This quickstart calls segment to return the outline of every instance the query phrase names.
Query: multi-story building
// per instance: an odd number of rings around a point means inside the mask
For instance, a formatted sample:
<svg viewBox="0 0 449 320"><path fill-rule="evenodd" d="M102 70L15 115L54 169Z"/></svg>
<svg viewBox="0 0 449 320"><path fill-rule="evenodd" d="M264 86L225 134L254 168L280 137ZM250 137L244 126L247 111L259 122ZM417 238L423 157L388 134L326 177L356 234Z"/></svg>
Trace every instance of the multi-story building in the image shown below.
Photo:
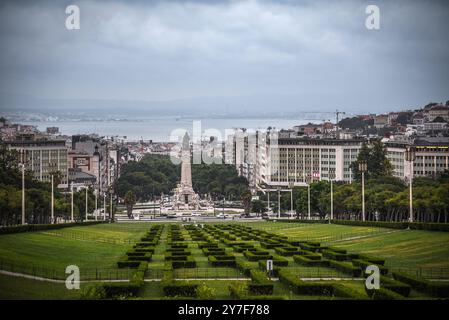
<svg viewBox="0 0 449 320"><path fill-rule="evenodd" d="M10 149L17 150L20 155L20 161L24 163L26 169L32 172L35 178L41 181L50 182L51 180L51 175L58 172L61 178L60 187L66 187L68 183L68 165L67 160L68 148L66 147L65 140L38 140L32 139L30 140L19 140L8 142L7 145Z"/></svg>
<svg viewBox="0 0 449 320"><path fill-rule="evenodd" d="M449 138L431 138L428 137L417 139L411 142L395 141L389 141L385 143L387 147L387 155L393 167L393 175L404 180L409 180L411 176L421 176L436 177L444 171L449 169ZM415 160L413 163L413 170L411 170L411 164L405 160L405 150L411 146L415 147Z"/></svg>
<svg viewBox="0 0 449 320"><path fill-rule="evenodd" d="M97 181L101 180L100 179L100 156L98 152L94 152L92 155L87 152L81 151L76 151L70 150L68 153L68 163L70 169L78 169L87 174L93 175Z"/></svg>
<svg viewBox="0 0 449 320"><path fill-rule="evenodd" d="M365 140L356 138L352 139L335 139L323 138L319 139L303 138L279 138L275 147L270 145L269 152L269 174L268 185L284 186L308 183L313 181L326 180L331 180L351 182L354 179L351 167L352 162L356 161L358 153L362 145Z"/></svg>
<svg viewBox="0 0 449 320"><path fill-rule="evenodd" d="M449 121L449 106L440 105L440 104L438 105L434 105L424 110L424 116L428 122L432 122L433 120L437 118L441 118L445 121Z"/></svg>

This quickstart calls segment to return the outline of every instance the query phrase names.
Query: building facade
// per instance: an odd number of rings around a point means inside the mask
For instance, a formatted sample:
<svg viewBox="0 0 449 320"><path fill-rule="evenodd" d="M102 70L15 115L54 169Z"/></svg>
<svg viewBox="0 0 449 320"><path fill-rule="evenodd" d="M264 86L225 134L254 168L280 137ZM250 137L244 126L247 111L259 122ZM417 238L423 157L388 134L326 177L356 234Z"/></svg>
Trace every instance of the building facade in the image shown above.
<svg viewBox="0 0 449 320"><path fill-rule="evenodd" d="M26 170L31 171L36 179L42 181L47 182L51 182L51 175L57 172L59 173L61 178L60 185L62 187L67 186L68 182L68 149L64 140L25 140L23 141L16 141L8 142L7 144L10 149L18 151L20 155L20 161L24 163Z"/></svg>
<svg viewBox="0 0 449 320"><path fill-rule="evenodd" d="M352 182L354 178L350 165L356 160L364 139L329 139L323 138L319 139L297 138L279 138L277 142L277 146L270 147L269 165L270 169L268 184L279 186L300 185L314 181L329 180Z"/></svg>
<svg viewBox="0 0 449 320"><path fill-rule="evenodd" d="M444 171L449 170L449 138L427 138L425 139L417 139L410 143L392 141L386 142L387 150L387 155L393 167L393 172L394 176L407 181L413 176L420 177L431 177L435 178ZM411 164L405 160L405 150L411 146L415 147L415 160L413 163L413 170L411 170Z"/></svg>

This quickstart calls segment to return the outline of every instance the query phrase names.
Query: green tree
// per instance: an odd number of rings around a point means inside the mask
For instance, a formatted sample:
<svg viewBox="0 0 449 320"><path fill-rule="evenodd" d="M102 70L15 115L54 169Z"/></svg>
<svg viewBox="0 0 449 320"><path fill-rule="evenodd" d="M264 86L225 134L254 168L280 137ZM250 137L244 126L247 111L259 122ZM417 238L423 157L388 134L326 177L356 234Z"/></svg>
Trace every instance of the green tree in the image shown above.
<svg viewBox="0 0 449 320"><path fill-rule="evenodd" d="M374 178L390 176L392 175L392 166L387 156L386 146L379 140L372 143L371 145L363 144L360 150L356 161L353 162L350 166L353 172L355 180L361 180L361 174L359 170L359 164L364 160L367 164L367 171L365 174L365 178L369 179Z"/></svg>
<svg viewBox="0 0 449 320"><path fill-rule="evenodd" d="M265 202L260 200L253 200L251 204L251 211L256 213L261 214L267 212L267 208Z"/></svg>

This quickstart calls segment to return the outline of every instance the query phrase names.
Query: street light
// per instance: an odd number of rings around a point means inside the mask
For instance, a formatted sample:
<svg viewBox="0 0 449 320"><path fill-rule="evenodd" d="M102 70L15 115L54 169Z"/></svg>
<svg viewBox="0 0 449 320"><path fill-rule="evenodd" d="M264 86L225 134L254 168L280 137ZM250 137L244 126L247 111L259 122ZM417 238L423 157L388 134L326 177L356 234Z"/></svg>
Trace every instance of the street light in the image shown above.
<svg viewBox="0 0 449 320"><path fill-rule="evenodd" d="M88 186L86 186L85 189L85 217L87 223L88 217Z"/></svg>
<svg viewBox="0 0 449 320"><path fill-rule="evenodd" d="M26 224L25 219L25 165L26 164L22 163L18 165L21 169L22 173L22 214L21 221L22 225L24 225Z"/></svg>
<svg viewBox="0 0 449 320"><path fill-rule="evenodd" d="M95 200L95 221L97 221L98 217L98 190L96 189L94 190Z"/></svg>
<svg viewBox="0 0 449 320"><path fill-rule="evenodd" d="M281 198L280 195L280 190L282 189L278 188L277 192L278 190L278 219L280 219L281 204L280 203Z"/></svg>
<svg viewBox="0 0 449 320"><path fill-rule="evenodd" d="M57 163L51 162L49 162L48 167L50 168L51 184L51 219L50 223L53 224L55 223L54 212L54 168L57 167Z"/></svg>
<svg viewBox="0 0 449 320"><path fill-rule="evenodd" d="M74 197L73 182L70 184L71 188L71 222L74 222Z"/></svg>
<svg viewBox="0 0 449 320"><path fill-rule="evenodd" d="M103 200L104 209L103 216L103 220L106 221L106 193L104 193L103 196L104 199Z"/></svg>
<svg viewBox="0 0 449 320"><path fill-rule="evenodd" d="M290 193L291 199L291 218L293 218L293 194L294 182L289 182Z"/></svg>
<svg viewBox="0 0 449 320"><path fill-rule="evenodd" d="M413 163L416 157L416 151L415 147L408 147L405 152L405 160L409 162L410 168L410 172L409 193L409 222L413 222L413 195L412 190L413 170Z"/></svg>
<svg viewBox="0 0 449 320"><path fill-rule="evenodd" d="M311 220L311 203L310 199L311 195L310 184L310 180L307 186L308 186L308 220Z"/></svg>
<svg viewBox="0 0 449 320"><path fill-rule="evenodd" d="M331 175L330 178L330 214L329 225L333 219L333 210L334 212L333 203L333 175Z"/></svg>
<svg viewBox="0 0 449 320"><path fill-rule="evenodd" d="M367 170L367 162L365 161L360 161L359 164L359 171L361 172L362 176L362 221L365 221L365 188L364 183L365 177L365 173Z"/></svg>

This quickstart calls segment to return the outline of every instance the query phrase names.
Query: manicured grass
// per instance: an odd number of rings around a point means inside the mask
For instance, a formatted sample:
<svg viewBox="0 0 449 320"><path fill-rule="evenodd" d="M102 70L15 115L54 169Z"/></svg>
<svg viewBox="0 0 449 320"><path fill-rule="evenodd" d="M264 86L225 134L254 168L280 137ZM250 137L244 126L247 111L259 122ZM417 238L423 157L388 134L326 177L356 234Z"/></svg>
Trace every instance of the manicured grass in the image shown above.
<svg viewBox="0 0 449 320"><path fill-rule="evenodd" d="M20 265L33 266L48 269L55 269L59 272L64 272L67 265L77 265L81 270L84 268L90 269L99 268L116 268L116 262L133 244L127 243L114 242L110 243L94 241L88 236L96 236L103 235L103 238L111 236L117 239L124 239L135 238L141 236L149 228L142 225L141 231L133 232L129 232L128 226L116 224L68 228L59 231L63 233L80 232L88 235L87 239L64 237L52 234L47 234L43 232L21 233L0 236L0 264L5 261L14 263L17 272L20 272Z"/></svg>
<svg viewBox="0 0 449 320"><path fill-rule="evenodd" d="M449 233L444 232L413 230L398 230L382 228L351 226L330 224L285 223L268 222L251 224L250 226L276 233L300 240L312 240L321 241L322 243L344 248L351 252L361 252L377 256L386 259L387 265L414 268L422 267L425 268L431 267L436 268L449 268Z"/></svg>
<svg viewBox="0 0 449 320"><path fill-rule="evenodd" d="M386 265L416 268L417 267L449 268L449 233L445 232L410 230L398 230L391 233L375 236L368 238L346 241L338 243L338 247L342 247L351 251L362 251L367 254L375 255L386 259Z"/></svg>
<svg viewBox="0 0 449 320"><path fill-rule="evenodd" d="M64 283L52 283L4 275L0 275L0 300L11 299L23 299L44 300L49 299L53 300L66 299L78 299L80 294L79 290L69 290L66 288Z"/></svg>
<svg viewBox="0 0 449 320"><path fill-rule="evenodd" d="M248 224L252 227L283 235L295 239L325 242L341 241L340 240L344 239L368 236L391 231L391 229L372 227L349 226L345 225L309 223L297 223L275 222L260 222L256 223Z"/></svg>
<svg viewBox="0 0 449 320"><path fill-rule="evenodd" d="M81 227L66 228L60 230L13 234L0 236L0 269L11 270L2 263L2 259L16 263L14 271L45 276L30 267L41 266L50 271L46 275L50 278L56 277L50 272L56 269L56 276L65 279L65 267L72 264L79 266L83 279L83 270L99 269L103 273L101 278L122 279L129 278L128 270L118 270L116 263L153 224L149 223L115 223ZM415 268L449 268L449 233L412 230L397 230L369 227L339 225L274 222L229 223L225 220L225 224L240 224L285 236L291 239L320 241L324 245L330 245L346 249L350 252L358 252L386 259L387 267L396 266ZM201 278L219 278L223 280L205 281L208 286L215 288L215 299L230 299L228 287L232 278L246 277L237 268L223 267L212 267L203 252L192 239L187 229L182 228L181 232L197 265L194 269L176 269L173 273L176 278L181 278L201 284L203 280L193 280ZM66 290L64 285L6 276L0 276L0 299L11 298L30 299L77 298L79 292ZM160 279L165 262L165 255L169 240L167 236L168 229L165 227L148 267L145 279ZM302 278L337 277L347 278L349 276L332 268L320 267L308 267L295 263L292 257L286 257L289 269ZM160 282L146 282L140 297L146 299L164 299ZM273 294L285 296L290 299L333 299L328 297L298 296L290 292L288 287L275 280ZM344 281L340 283L353 289L364 295L364 281ZM227 254L234 255L239 259L247 260L242 253L235 252L233 248L222 244ZM411 298L420 298L419 294L413 292ZM260 248L259 241L253 241L256 248ZM274 249L267 249L271 254L275 254ZM20 269L21 264L29 269ZM256 268L259 264L253 263Z"/></svg>

